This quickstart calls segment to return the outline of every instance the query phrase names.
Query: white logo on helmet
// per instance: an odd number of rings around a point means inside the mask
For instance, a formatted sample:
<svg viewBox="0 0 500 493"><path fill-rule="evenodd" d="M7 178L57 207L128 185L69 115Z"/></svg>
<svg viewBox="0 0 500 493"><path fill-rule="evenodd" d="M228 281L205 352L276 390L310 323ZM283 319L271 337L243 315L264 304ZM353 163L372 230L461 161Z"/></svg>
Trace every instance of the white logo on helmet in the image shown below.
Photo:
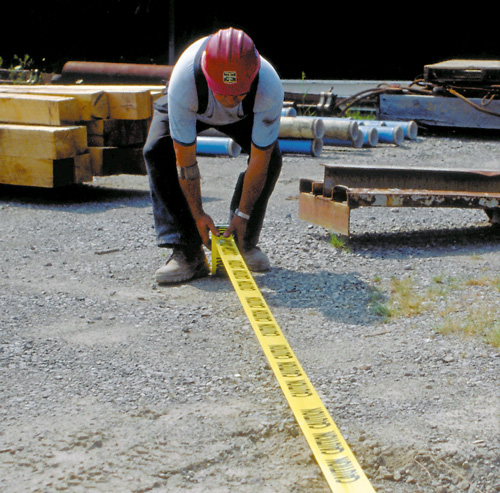
<svg viewBox="0 0 500 493"><path fill-rule="evenodd" d="M223 74L223 80L224 84L236 84L237 82L237 73L234 71L224 71Z"/></svg>

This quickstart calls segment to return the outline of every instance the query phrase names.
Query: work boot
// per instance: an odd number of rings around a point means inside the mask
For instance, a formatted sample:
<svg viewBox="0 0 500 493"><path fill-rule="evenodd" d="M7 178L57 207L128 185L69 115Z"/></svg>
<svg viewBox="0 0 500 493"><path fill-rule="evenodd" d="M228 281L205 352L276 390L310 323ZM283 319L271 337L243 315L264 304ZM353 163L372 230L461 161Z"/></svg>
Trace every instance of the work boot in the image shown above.
<svg viewBox="0 0 500 493"><path fill-rule="evenodd" d="M245 250L242 255L250 271L257 272L264 272L270 270L270 262L266 254L262 252L260 248L256 246L249 250Z"/></svg>
<svg viewBox="0 0 500 493"><path fill-rule="evenodd" d="M155 272L156 281L161 284L178 283L205 276L209 274L208 264L203 250L201 248L193 253L188 255L185 250L179 249L175 249L167 263Z"/></svg>

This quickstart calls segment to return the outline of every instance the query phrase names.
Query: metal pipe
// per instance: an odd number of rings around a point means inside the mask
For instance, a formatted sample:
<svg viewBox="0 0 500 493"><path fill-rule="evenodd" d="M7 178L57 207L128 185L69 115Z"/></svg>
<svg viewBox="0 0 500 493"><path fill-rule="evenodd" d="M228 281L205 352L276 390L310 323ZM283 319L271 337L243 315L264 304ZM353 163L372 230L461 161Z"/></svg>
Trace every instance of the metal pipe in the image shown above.
<svg viewBox="0 0 500 493"><path fill-rule="evenodd" d="M400 126L403 131L404 138L411 140L415 140L417 138L418 130L418 126L415 121L411 120L406 122L400 121L402 122L394 121L382 121L383 125L390 126Z"/></svg>
<svg viewBox="0 0 500 493"><path fill-rule="evenodd" d="M404 134L402 128L399 126L379 126L375 127L378 133L379 138L379 142L384 143L389 143L394 144L398 146L404 142Z"/></svg>
<svg viewBox="0 0 500 493"><path fill-rule="evenodd" d="M333 139L348 140L350 139L355 140L357 136L358 131L358 122L344 118L326 117L322 118L325 127L324 136L326 138Z"/></svg>
<svg viewBox="0 0 500 493"><path fill-rule="evenodd" d="M197 152L201 154L212 155L226 155L231 157L235 157L239 156L241 152L241 147L233 139L224 137L219 137L197 136Z"/></svg>
<svg viewBox="0 0 500 493"><path fill-rule="evenodd" d="M317 158L321 153L323 146L323 141L320 139L279 139L278 141L282 153L286 153L309 154Z"/></svg>
<svg viewBox="0 0 500 493"><path fill-rule="evenodd" d="M394 127L399 126L402 130L405 138L410 140L414 140L417 138L418 130L418 126L416 122L412 120L407 122L403 121L396 121L374 120L362 120L357 122L361 125L370 125L379 127L380 126Z"/></svg>
<svg viewBox="0 0 500 493"><path fill-rule="evenodd" d="M303 139L321 139L324 135L324 124L321 118L305 117L301 116L297 117L282 117L280 119L280 131L279 136L280 138Z"/></svg>
<svg viewBox="0 0 500 493"><path fill-rule="evenodd" d="M60 75L54 77L51 82L58 84L70 84L78 82L82 84L118 84L122 83L133 84L145 84L164 85L169 79L174 66L168 65L138 64L97 62L76 61L68 61L64 66Z"/></svg>
<svg viewBox="0 0 500 493"><path fill-rule="evenodd" d="M212 127L206 129L201 131L198 135L198 136L211 137L219 137L228 138L228 135L219 130Z"/></svg>
<svg viewBox="0 0 500 493"><path fill-rule="evenodd" d="M297 117L297 114L298 116L296 109L293 107L289 106L287 107L283 107L282 109L281 116Z"/></svg>
<svg viewBox="0 0 500 493"><path fill-rule="evenodd" d="M333 146L347 147L362 148L364 141L364 137L361 131L360 132L358 128L358 131L355 136L351 139L343 139L323 138L324 145Z"/></svg>
<svg viewBox="0 0 500 493"><path fill-rule="evenodd" d="M379 138L379 134L377 128L373 126L368 126L360 125L359 130L363 137L363 146L370 147L374 147L378 144Z"/></svg>

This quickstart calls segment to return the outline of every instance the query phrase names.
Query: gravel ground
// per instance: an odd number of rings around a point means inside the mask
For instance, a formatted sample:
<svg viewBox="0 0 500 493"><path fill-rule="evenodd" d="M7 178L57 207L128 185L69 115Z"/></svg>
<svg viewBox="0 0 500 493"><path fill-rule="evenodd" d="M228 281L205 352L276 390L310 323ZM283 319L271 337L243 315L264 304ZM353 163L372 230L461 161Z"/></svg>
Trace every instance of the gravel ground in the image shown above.
<svg viewBox="0 0 500 493"><path fill-rule="evenodd" d="M328 487L300 431L228 279L215 276L168 288L154 284L153 272L170 254L155 246L147 181L145 176L118 176L98 179L91 184L63 190L0 188L0 346L0 488L3 493L69 491L135 492L156 491L233 492L327 492ZM484 211L362 208L352 214L352 235L341 249L331 245L328 231L298 219L298 179L323 179L322 163L456 167L500 170L498 136L422 135L402 146L380 145L372 149L325 148L320 158L285 155L283 171L269 207L261 244L272 260L273 270L254 277L293 350L377 492L500 492L499 393L500 351L480 336L439 330L454 315L476 327L481 314L500 312L500 231L490 226ZM220 224L226 223L228 203L237 172L245 166L246 156L235 158L200 157L206 208ZM385 319L373 309L374 293L390 298L395 279L411 281L414 300L422 298L422 310Z"/></svg>

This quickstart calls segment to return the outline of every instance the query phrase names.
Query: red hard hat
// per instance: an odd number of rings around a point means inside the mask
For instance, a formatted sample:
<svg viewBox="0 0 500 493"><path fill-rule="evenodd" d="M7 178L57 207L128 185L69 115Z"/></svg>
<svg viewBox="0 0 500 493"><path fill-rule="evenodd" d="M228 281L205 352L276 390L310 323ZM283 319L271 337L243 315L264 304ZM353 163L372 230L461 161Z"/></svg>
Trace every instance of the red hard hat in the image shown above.
<svg viewBox="0 0 500 493"><path fill-rule="evenodd" d="M260 57L251 38L247 34L240 30L229 28L220 30L211 36L202 57L201 66L209 87L214 93L228 95L240 95L248 92L252 82L260 69Z"/></svg>

